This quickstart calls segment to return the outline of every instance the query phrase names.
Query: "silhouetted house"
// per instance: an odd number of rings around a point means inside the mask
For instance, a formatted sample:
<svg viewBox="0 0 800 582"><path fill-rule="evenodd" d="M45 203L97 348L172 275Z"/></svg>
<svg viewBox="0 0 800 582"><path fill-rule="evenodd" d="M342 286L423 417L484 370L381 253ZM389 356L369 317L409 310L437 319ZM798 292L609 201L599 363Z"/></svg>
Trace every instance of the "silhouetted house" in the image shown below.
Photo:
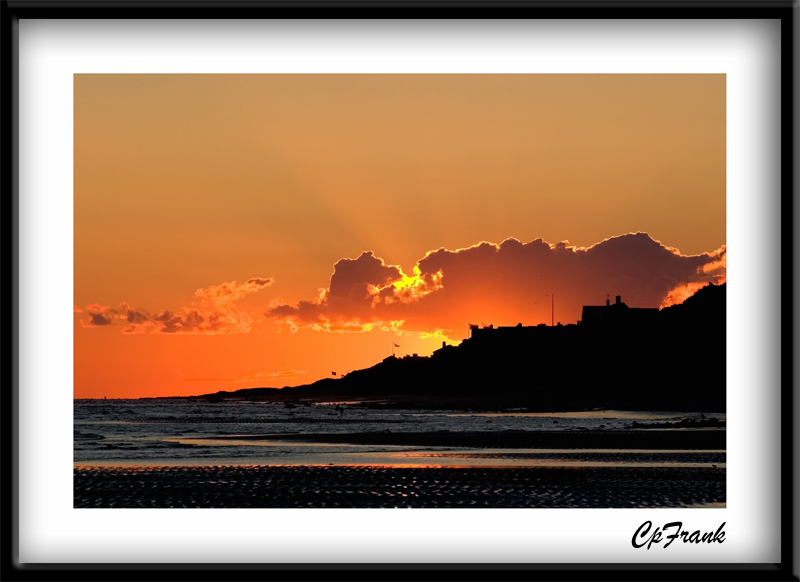
<svg viewBox="0 0 800 582"><path fill-rule="evenodd" d="M659 312L658 308L631 308L621 301L621 296L617 296L614 305L608 299L605 306L583 306L581 325L589 327L608 327L612 328L648 326L656 323Z"/></svg>
<svg viewBox="0 0 800 582"><path fill-rule="evenodd" d="M520 323L514 326L475 325L469 324L470 337L461 343L467 350L492 350L492 354L509 353L524 351L541 355L550 351L555 346L576 348L590 330L620 331L654 329L659 325L659 310L654 308L631 308L621 301L621 296L617 296L614 305L607 301L605 306L583 306L582 319L578 324L568 324L524 326ZM432 354L439 358L446 354L452 346L444 346Z"/></svg>
<svg viewBox="0 0 800 582"><path fill-rule="evenodd" d="M442 347L432 352L432 357L442 359L440 358L451 357L457 355L459 351L458 347L454 345L450 345L445 341L442 342Z"/></svg>
<svg viewBox="0 0 800 582"><path fill-rule="evenodd" d="M506 352L524 350L535 350L545 345L552 344L566 345L565 342L571 341L572 333L578 327L574 324L562 325L560 323L555 326L542 325L530 326L524 326L520 324L513 326L498 326L490 325L482 327L470 325L470 337L462 342L464 346L485 348Z"/></svg>

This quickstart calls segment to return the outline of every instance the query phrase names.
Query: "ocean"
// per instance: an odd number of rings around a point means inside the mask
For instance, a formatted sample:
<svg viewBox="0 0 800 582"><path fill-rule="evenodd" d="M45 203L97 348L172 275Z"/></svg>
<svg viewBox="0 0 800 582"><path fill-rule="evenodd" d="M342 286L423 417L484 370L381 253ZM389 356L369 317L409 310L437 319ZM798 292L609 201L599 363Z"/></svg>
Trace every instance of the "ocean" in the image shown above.
<svg viewBox="0 0 800 582"><path fill-rule="evenodd" d="M288 408L281 404L239 401L211 402L176 399L74 400L74 467L255 465L286 466L462 466L516 467L569 466L725 467L725 448L642 446L636 436L654 433L647 425L673 423L672 432L686 429L678 423L701 420L700 414L596 410L579 412L535 413L522 411L480 412L404 410L384 410L351 404L318 404ZM538 433L572 436L579 434L619 434L623 432L633 436L594 448L590 446L503 447L493 443L499 435L534 436ZM725 421L725 415L705 413L704 418ZM418 435L413 445L401 437L410 434ZM376 438L358 439L346 436L355 434ZM473 436L460 442L458 436Z"/></svg>

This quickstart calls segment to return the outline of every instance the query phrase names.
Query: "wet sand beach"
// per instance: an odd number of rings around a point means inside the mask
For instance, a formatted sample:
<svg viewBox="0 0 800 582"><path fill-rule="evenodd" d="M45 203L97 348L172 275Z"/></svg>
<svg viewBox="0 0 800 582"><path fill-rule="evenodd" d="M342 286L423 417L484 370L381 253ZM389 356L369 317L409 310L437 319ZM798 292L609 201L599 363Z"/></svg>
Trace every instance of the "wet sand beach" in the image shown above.
<svg viewBox="0 0 800 582"><path fill-rule="evenodd" d="M478 431L394 432L389 430L339 433L232 434L177 439L191 447L227 448L244 444L277 446L282 451L299 451L265 461L237 462L232 461L202 462L194 454L182 463L76 463L74 470L74 507L79 508L425 508L473 507L515 508L717 507L726 504L725 430Z"/></svg>
<svg viewBox="0 0 800 582"><path fill-rule="evenodd" d="M74 470L74 507L80 508L407 508L487 507L492 508L596 508L712 506L725 503L725 470L710 468L485 468L338 466L186 466L182 467L152 467L78 468Z"/></svg>
<svg viewBox="0 0 800 582"><path fill-rule="evenodd" d="M370 445L420 446L500 448L586 448L663 449L708 450L713 449L724 450L726 445L726 430L674 430L584 431L512 431L496 432L476 431L448 432L393 432L389 430L378 432L307 433L250 435L233 435L217 437L221 439L252 440L273 440Z"/></svg>

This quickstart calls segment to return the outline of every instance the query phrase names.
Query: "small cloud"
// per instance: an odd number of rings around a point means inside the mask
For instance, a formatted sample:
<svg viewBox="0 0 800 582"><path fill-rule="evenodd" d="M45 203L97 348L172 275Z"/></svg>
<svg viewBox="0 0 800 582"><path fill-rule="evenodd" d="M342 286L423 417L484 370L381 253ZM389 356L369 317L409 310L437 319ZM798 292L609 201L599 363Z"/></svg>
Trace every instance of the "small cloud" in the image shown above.
<svg viewBox="0 0 800 582"><path fill-rule="evenodd" d="M89 319L81 320L81 325L85 328L106 326L111 325L114 312L109 306L102 306L97 304L86 305L86 313L88 311Z"/></svg>
<svg viewBox="0 0 800 582"><path fill-rule="evenodd" d="M250 314L237 308L236 302L242 298L272 284L273 278L252 278L241 284L234 281L199 289L195 293L195 300L188 306L177 311L163 310L153 315L147 310L141 308L133 309L124 301L117 310L106 306L94 305L86 306L91 318L80 322L85 327L95 327L111 324L114 319L126 324L122 329L122 334L132 334L143 333L147 331L174 334L222 334L245 333L250 331L253 320Z"/></svg>

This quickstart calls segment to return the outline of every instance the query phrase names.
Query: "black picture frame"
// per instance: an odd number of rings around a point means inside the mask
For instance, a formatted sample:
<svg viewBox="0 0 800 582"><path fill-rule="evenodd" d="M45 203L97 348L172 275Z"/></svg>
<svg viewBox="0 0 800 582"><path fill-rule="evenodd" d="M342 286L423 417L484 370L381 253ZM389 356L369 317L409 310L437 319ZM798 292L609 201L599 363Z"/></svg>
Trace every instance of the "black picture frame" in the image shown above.
<svg viewBox="0 0 800 582"><path fill-rule="evenodd" d="M179 576L197 580L257 580L266 579L321 580L333 578L395 580L524 580L531 579L586 580L605 578L620 580L798 580L798 442L797 401L798 273L796 254L798 246L797 212L798 0L664 1L561 0L557 1L471 0L438 1L246 0L97 0L1 0L0 5L0 126L2 134L0 145L0 214L2 238L2 332L3 336L2 445L2 569L0 577L5 580L51 580L73 578L88 580L157 580ZM19 352L19 206L18 141L19 20L24 19L232 19L245 19L420 19L779 19L781 26L780 100L783 132L781 136L781 223L782 252L780 289L783 328L779 331L781 359L782 437L780 488L782 508L779 525L781 561L774 564L242 564L22 564L18 563L19 535L18 494L23 485L18 482Z"/></svg>

